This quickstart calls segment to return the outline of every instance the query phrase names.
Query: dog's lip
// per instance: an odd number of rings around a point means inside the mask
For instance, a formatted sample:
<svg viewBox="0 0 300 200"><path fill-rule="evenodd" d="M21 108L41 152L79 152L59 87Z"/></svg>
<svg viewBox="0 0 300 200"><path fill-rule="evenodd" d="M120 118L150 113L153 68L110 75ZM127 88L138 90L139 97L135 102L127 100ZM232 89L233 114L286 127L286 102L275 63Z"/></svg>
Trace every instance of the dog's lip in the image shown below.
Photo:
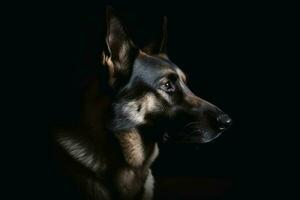
<svg viewBox="0 0 300 200"><path fill-rule="evenodd" d="M212 137L208 139L204 139L200 140L203 142L201 143L206 143L210 142L215 139L219 137L223 132L224 131L219 131L221 132L218 132Z"/></svg>
<svg viewBox="0 0 300 200"><path fill-rule="evenodd" d="M165 142L167 142L168 141L170 137L168 133L166 132L165 132L162 137L162 141Z"/></svg>
<svg viewBox="0 0 300 200"><path fill-rule="evenodd" d="M195 133L190 135L184 132L179 132L176 137L169 134L166 132L163 136L163 142L182 143L208 143L219 137L224 131L220 130L222 131L217 132L213 131L213 133L210 131L212 130L201 129L201 131ZM207 136L210 134L213 134L213 137Z"/></svg>

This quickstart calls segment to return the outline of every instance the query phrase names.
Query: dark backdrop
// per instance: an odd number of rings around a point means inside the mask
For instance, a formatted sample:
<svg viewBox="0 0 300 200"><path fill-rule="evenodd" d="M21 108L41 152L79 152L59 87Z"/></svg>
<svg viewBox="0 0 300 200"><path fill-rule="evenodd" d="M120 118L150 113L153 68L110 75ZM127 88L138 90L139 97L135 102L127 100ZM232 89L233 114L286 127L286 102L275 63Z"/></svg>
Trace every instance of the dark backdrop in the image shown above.
<svg viewBox="0 0 300 200"><path fill-rule="evenodd" d="M271 130L274 125L282 123L278 112L283 93L272 95L284 86L275 81L286 79L284 67L278 67L283 60L278 52L283 42L280 37L288 25L282 22L283 11L273 4L227 3L219 4L160 2L119 3L111 1L94 3L56 2L43 3L28 20L35 19L35 25L23 27L34 30L29 35L26 47L31 47L32 38L36 39L37 47L33 56L38 65L33 74L25 77L34 77L32 106L27 113L31 113L33 109L39 113L32 122L38 131L30 133L30 142L24 146L32 151L24 155L18 151L18 172L14 172L19 177L21 167L27 178L22 178L21 191L17 193L14 179L11 194L19 196L29 195L31 199L80 199L75 185L58 170L52 157L49 139L50 129L53 124L75 120L79 115L80 93L90 74L97 72L104 34L105 5L110 4L120 13L136 43L141 45L157 32L159 20L164 15L168 17L168 50L170 59L184 70L188 76L188 83L194 93L213 103L229 114L233 120L233 126L216 140L208 144L198 145L168 145L160 147L160 155L153 167L157 182L158 193L162 199L186 199L193 197L197 199L243 199L274 195L278 196L289 183L280 178L287 176L287 171L278 166L283 162L278 158L289 145L283 142L277 143L271 139L280 133L279 126Z"/></svg>

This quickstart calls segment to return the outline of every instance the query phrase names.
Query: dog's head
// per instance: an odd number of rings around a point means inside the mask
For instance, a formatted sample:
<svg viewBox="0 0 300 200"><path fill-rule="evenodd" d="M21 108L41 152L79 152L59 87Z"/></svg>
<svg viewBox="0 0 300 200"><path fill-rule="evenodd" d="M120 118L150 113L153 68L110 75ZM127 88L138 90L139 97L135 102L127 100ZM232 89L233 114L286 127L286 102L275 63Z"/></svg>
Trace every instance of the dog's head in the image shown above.
<svg viewBox="0 0 300 200"><path fill-rule="evenodd" d="M161 36L158 42L152 44L142 49L138 49L130 39L119 19L108 8L107 19L107 26L106 49L103 54L103 64L108 67L109 75L109 82L111 86L116 92L116 96L113 106L113 118L111 128L116 132L125 132L132 129L139 129L144 132L143 137L149 137L156 138L164 136L174 141L178 141L202 143L208 142L216 138L226 129L231 125L231 118L214 105L204 100L197 96L188 88L187 84L186 77L182 70L168 58L166 51L166 28L167 22L166 18L163 19Z"/></svg>

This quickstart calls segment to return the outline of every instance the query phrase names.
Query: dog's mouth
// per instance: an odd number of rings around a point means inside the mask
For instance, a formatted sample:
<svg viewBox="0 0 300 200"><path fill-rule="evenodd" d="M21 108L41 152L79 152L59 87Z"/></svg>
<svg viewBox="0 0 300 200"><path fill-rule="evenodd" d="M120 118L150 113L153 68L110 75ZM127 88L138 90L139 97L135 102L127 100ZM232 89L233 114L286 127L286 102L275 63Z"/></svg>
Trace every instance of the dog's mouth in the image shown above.
<svg viewBox="0 0 300 200"><path fill-rule="evenodd" d="M211 128L206 128L199 126L199 124L194 125L196 126L185 127L181 130L175 132L177 133L164 132L163 137L162 136L163 142L182 143L207 143L212 141L217 138L222 134L224 130L216 131Z"/></svg>

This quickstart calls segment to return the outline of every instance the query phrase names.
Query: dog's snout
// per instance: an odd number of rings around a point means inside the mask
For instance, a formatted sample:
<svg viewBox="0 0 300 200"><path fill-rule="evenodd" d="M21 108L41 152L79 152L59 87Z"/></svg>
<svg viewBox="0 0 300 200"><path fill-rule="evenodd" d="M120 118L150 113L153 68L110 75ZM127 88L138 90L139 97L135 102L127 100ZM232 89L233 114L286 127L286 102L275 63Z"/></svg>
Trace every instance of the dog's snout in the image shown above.
<svg viewBox="0 0 300 200"><path fill-rule="evenodd" d="M232 119L226 114L221 114L217 117L218 127L220 130L224 130L228 128L229 128L232 123Z"/></svg>

